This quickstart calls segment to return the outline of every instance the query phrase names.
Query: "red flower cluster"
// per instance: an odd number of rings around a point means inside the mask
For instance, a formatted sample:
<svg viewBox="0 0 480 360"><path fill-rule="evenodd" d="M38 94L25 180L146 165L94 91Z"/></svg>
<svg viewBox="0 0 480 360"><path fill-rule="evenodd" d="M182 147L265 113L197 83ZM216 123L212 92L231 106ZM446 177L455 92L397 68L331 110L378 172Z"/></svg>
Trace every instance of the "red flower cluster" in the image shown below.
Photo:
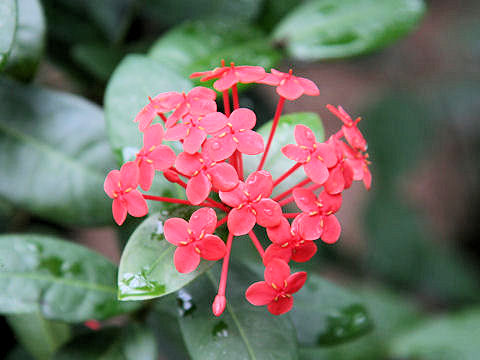
<svg viewBox="0 0 480 360"><path fill-rule="evenodd" d="M301 123L295 126L294 134L295 142L282 148L283 155L296 163L281 176L274 180L268 170L263 169L285 101L298 99L303 94L314 96L320 94L317 86L310 80L272 69L271 74L257 66L227 66L222 60L222 66L211 71L191 74L193 78L201 75L201 81L216 79L212 87L223 93L224 113L217 112L216 91L203 87L196 87L187 94L174 92L162 93L153 98L134 118L143 134L143 146L136 155L136 159L109 173L105 181L104 190L113 200L112 210L115 221L121 226L128 213L139 218L149 213L146 200L150 200L199 206L188 222L180 218L170 218L165 222L164 231L166 240L177 247L174 256L174 265L180 273L188 273L195 270L202 259L213 261L223 259L219 289L212 306L215 316L221 315L226 305L225 294L229 260L234 237L247 234L258 251L265 266L265 280L252 284L246 291L246 299L254 305L265 305L272 314L279 315L289 311L293 305L293 294L301 289L308 275L304 272L290 273L289 261L305 262L312 258L318 249L315 240L319 239L328 244L337 242L342 227L334 214L341 208L343 190L348 189L354 180L362 180L368 189L371 183L366 142L357 125L360 118L353 121L343 108L327 105L328 109L343 122L342 128L325 142L319 142L311 129ZM253 130L257 118L252 110L239 107L237 83L256 83L274 85L280 97L266 145L261 135ZM139 188L149 191L156 171L162 172L167 180L184 188L186 192L186 199L168 198L140 193ZM302 166L307 178L288 190L272 198L274 188ZM257 170L244 179L242 156L263 154ZM265 251L253 231L256 224L265 228L272 243ZM176 155L171 148L163 144L164 140L181 142L184 151ZM229 233L225 242L213 233L226 222ZM293 202L302 211L295 213L283 213L282 207ZM210 195L212 191L219 193L221 202L214 200ZM230 112L230 88L232 92L233 112ZM216 211L226 213L219 221ZM152 125L157 116L164 122Z"/></svg>

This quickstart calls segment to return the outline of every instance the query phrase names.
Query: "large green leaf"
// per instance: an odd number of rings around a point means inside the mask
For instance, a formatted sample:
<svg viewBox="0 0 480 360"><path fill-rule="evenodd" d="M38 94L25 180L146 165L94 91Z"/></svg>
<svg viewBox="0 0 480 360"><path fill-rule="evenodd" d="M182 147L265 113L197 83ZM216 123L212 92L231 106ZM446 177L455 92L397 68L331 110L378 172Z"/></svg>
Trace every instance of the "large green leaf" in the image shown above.
<svg viewBox="0 0 480 360"><path fill-rule="evenodd" d="M41 3L37 0L17 0L18 14L18 20L15 38L7 63L6 70L8 73L20 80L30 80L35 73L44 49L45 41L45 19Z"/></svg>
<svg viewBox="0 0 480 360"><path fill-rule="evenodd" d="M163 225L165 220L170 217L181 217L188 218L191 212L185 210L186 216L178 212L169 213L165 211L161 214L153 214L140 225L131 236L122 254L119 267L118 282L118 297L122 300L143 300L163 296L178 290L203 273L212 263L203 261L195 272L187 274L180 273L174 268L173 255L176 247L165 240L163 232Z"/></svg>
<svg viewBox="0 0 480 360"><path fill-rule="evenodd" d="M11 315L6 318L8 322L18 340L37 360L50 359L54 352L64 343L70 338L70 327L64 323L46 320L39 312L32 313Z"/></svg>
<svg viewBox="0 0 480 360"><path fill-rule="evenodd" d="M148 102L148 96L153 97L161 92L172 91L187 91L194 86L189 80L167 67L145 56L139 55L129 55L118 66L111 77L106 90L105 99L105 108L108 134L111 145L119 160L124 161L124 153L132 149L140 149L142 140L142 135L137 124L133 122L136 115Z"/></svg>
<svg viewBox="0 0 480 360"><path fill-rule="evenodd" d="M366 308L361 299L348 291L340 288L335 285L328 282L317 275L310 273L307 281L302 289L295 296L295 305L291 313L292 319L296 327L299 340L300 343L310 345L331 345L347 341L365 334L369 332L372 328L373 322Z"/></svg>
<svg viewBox="0 0 480 360"><path fill-rule="evenodd" d="M391 347L390 355L395 358L407 358L427 360L477 360L480 352L480 308L474 308L456 314L434 318L426 321L414 329L410 329L396 339Z"/></svg>
<svg viewBox="0 0 480 360"><path fill-rule="evenodd" d="M303 124L311 128L315 134L317 141L324 141L324 131L321 119L316 113L303 112L293 113L281 116L265 163L263 168L271 173L274 180L280 176L296 163L284 156L281 151L281 148L288 144L295 144L294 133L294 128L296 124ZM274 195L282 192L301 181L306 177L302 167L294 173L275 188ZM262 154L254 156L243 156L245 163L245 173L246 175L256 170L260 161ZM263 125L257 130L263 137L266 145L272 124L272 120Z"/></svg>
<svg viewBox="0 0 480 360"><path fill-rule="evenodd" d="M158 40L150 50L149 55L158 61L176 69L181 73L187 76L196 71L205 71L220 66L220 62L223 58L227 63L234 62L239 65L257 65L269 68L273 66L279 61L280 55L272 46L264 34L258 29L247 26L241 26L232 28L231 24L227 24L223 22L198 22L186 23L172 30Z"/></svg>
<svg viewBox="0 0 480 360"><path fill-rule="evenodd" d="M54 360L84 360L88 359L115 360L154 360L158 359L158 354L156 342L151 330L139 324L131 324L122 328L108 328L97 331L79 335L59 350L53 357Z"/></svg>
<svg viewBox="0 0 480 360"><path fill-rule="evenodd" d="M4 0L0 2L0 69L2 69L9 55L14 40L16 28L17 18L17 7L16 0Z"/></svg>
<svg viewBox="0 0 480 360"><path fill-rule="evenodd" d="M44 318L72 322L79 322L91 319L104 319L123 312L133 309L135 304L122 303L116 300L117 290L115 284L116 267L104 257L83 247L56 238L37 235L2 235L0 239L0 313L7 314L29 313L40 310Z"/></svg>
<svg viewBox="0 0 480 360"><path fill-rule="evenodd" d="M425 6L422 0L346 0L342 1L332 0L311 0L299 6L285 18L279 24L274 31L274 39L285 44L289 54L297 59L306 60L316 60L347 57L361 54L382 47L407 34L419 21L425 10Z"/></svg>
<svg viewBox="0 0 480 360"><path fill-rule="evenodd" d="M276 316L269 314L265 307L257 307L249 304L245 298L245 289L259 278L245 268L230 266L227 295L227 307L221 317L217 318L211 313L211 305L217 290L217 285L211 276L204 276L179 292L180 316L179 321L185 343L193 360L214 360L227 358L231 360L259 359L297 359L297 351L295 330L287 315L281 316Z"/></svg>
<svg viewBox="0 0 480 360"><path fill-rule="evenodd" d="M76 96L40 88L23 86L2 78L0 82L0 196L9 201L41 217L60 223L78 225L108 224L112 222L111 204L103 190L103 183L106 172L115 165L105 136L102 112L98 107Z"/></svg>

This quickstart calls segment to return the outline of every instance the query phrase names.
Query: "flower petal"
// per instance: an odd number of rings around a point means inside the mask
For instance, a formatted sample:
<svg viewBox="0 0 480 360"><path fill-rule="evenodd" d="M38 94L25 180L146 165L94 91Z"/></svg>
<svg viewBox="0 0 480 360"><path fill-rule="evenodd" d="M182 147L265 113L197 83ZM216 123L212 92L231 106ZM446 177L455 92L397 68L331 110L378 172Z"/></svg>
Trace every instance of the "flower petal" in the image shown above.
<svg viewBox="0 0 480 360"><path fill-rule="evenodd" d="M288 144L281 149L282 152L287 158L299 163L305 163L310 155L310 151L308 149L304 149L297 145L293 144Z"/></svg>
<svg viewBox="0 0 480 360"><path fill-rule="evenodd" d="M276 90L279 95L287 99L292 101L298 99L303 93L303 88L296 80L293 76L289 78L286 78L284 83L277 86Z"/></svg>
<svg viewBox="0 0 480 360"><path fill-rule="evenodd" d="M192 89L188 92L187 96L189 100L201 99L210 100L215 100L216 98L216 92L212 89L201 86L197 86Z"/></svg>
<svg viewBox="0 0 480 360"><path fill-rule="evenodd" d="M196 246L199 248L201 257L206 260L214 261L222 259L225 255L227 250L225 244L218 236L214 235L207 235L201 240L196 242Z"/></svg>
<svg viewBox="0 0 480 360"><path fill-rule="evenodd" d="M318 88L316 84L312 81L308 79L300 77L295 78L297 81L302 87L304 91L304 94L311 96L316 96L320 93Z"/></svg>
<svg viewBox="0 0 480 360"><path fill-rule="evenodd" d="M270 303L267 307L268 311L274 315L281 315L291 310L293 306L293 301L294 303L293 297L279 297L277 301L274 301Z"/></svg>
<svg viewBox="0 0 480 360"><path fill-rule="evenodd" d="M210 159L214 161L221 161L226 159L232 155L236 149L237 146L233 139L231 134L227 134L221 137L214 136L214 137L208 139L205 143L204 149Z"/></svg>
<svg viewBox="0 0 480 360"><path fill-rule="evenodd" d="M263 84L274 86L275 86L279 85L284 76L282 74L284 73L279 72L274 69L271 69L272 73L266 73L265 77L258 81L256 82Z"/></svg>
<svg viewBox="0 0 480 360"><path fill-rule="evenodd" d="M179 246L181 242L185 242L188 241L189 237L188 229L189 225L184 219L180 218L170 218L165 221L164 226L164 231L165 239L169 242L174 245Z"/></svg>
<svg viewBox="0 0 480 360"><path fill-rule="evenodd" d="M253 172L249 175L245 182L247 191L249 195L250 200L254 201L260 196L264 198L268 197L272 194L273 186L273 180L271 174L267 171L261 170Z"/></svg>
<svg viewBox="0 0 480 360"><path fill-rule="evenodd" d="M129 188L136 189L138 185L139 170L136 162L130 161L122 165L120 172L120 177L121 189L125 190Z"/></svg>
<svg viewBox="0 0 480 360"><path fill-rule="evenodd" d="M323 184L328 178L329 173L326 165L320 160L316 158L312 157L309 162L304 164L304 170L306 174L310 179L312 181L318 184Z"/></svg>
<svg viewBox="0 0 480 360"><path fill-rule="evenodd" d="M321 227L324 216L318 215L311 216L307 214L301 214L298 218L297 227L298 225L298 232L301 237L306 240L315 240L319 238L322 234L323 228Z"/></svg>
<svg viewBox="0 0 480 360"><path fill-rule="evenodd" d="M331 144L323 143L317 143L315 152L312 155L312 157L315 157L321 161L329 168L335 166L338 160L337 157L335 147L330 145Z"/></svg>
<svg viewBox="0 0 480 360"><path fill-rule="evenodd" d="M285 290L286 293L292 294L298 292L303 286L307 278L307 273L303 271L302 271L290 275L287 279L287 286Z"/></svg>
<svg viewBox="0 0 480 360"><path fill-rule="evenodd" d="M215 101L207 99L198 99L194 100L190 100L189 102L190 106L189 113L192 115L200 116L214 112L217 110L217 106Z"/></svg>
<svg viewBox="0 0 480 360"><path fill-rule="evenodd" d="M188 181L186 189L186 194L188 199L193 205L197 205L204 201L208 196L211 190L212 185L210 181L202 170L199 174L193 177Z"/></svg>
<svg viewBox="0 0 480 360"><path fill-rule="evenodd" d="M104 190L110 198L114 198L114 191L119 191L120 189L120 171L118 170L113 170L108 173L108 174L104 182Z"/></svg>
<svg viewBox="0 0 480 360"><path fill-rule="evenodd" d="M293 196L296 204L303 212L310 213L318 210L317 199L316 195L314 194L312 190L303 188L297 188L293 190Z"/></svg>
<svg viewBox="0 0 480 360"><path fill-rule="evenodd" d="M367 143L359 129L358 129L356 125L350 126L352 127L344 126L342 127L343 133L345 137L345 138L348 142L353 148L358 149L362 151L366 151L367 149Z"/></svg>
<svg viewBox="0 0 480 360"><path fill-rule="evenodd" d="M189 222L189 227L194 233L198 238L201 234L204 230L204 235L213 233L215 229L217 222L217 218L216 214L214 210L210 208L205 207L195 211L191 216Z"/></svg>
<svg viewBox="0 0 480 360"><path fill-rule="evenodd" d="M175 250L174 257L174 263L176 268L178 272L183 273L189 273L195 270L198 266L200 262L200 256L195 250L193 245L191 244L185 246L180 246Z"/></svg>
<svg viewBox="0 0 480 360"><path fill-rule="evenodd" d="M212 112L203 117L198 120L198 125L204 129L206 133L211 134L219 131L225 127L229 119L222 113L218 112Z"/></svg>
<svg viewBox="0 0 480 360"><path fill-rule="evenodd" d="M242 130L251 129L255 126L256 122L256 117L255 113L251 110L247 108L240 108L233 111L227 121L232 124L233 130L237 131Z"/></svg>
<svg viewBox="0 0 480 360"><path fill-rule="evenodd" d="M161 144L164 136L164 132L163 127L161 124L155 124L146 129L143 135L143 144L145 149L148 149L154 146Z"/></svg>
<svg viewBox="0 0 480 360"><path fill-rule="evenodd" d="M235 208L230 211L228 215L227 223L229 231L235 236L244 235L248 233L254 226L256 222L256 218L249 207L245 206L240 209Z"/></svg>
<svg viewBox="0 0 480 360"><path fill-rule="evenodd" d="M202 157L200 154L196 154L192 155L185 152L181 152L177 157L175 162L175 166L179 172L188 176L192 176L196 171L200 171L202 169L203 165L201 161Z"/></svg>
<svg viewBox="0 0 480 360"><path fill-rule="evenodd" d="M189 126L179 123L181 124L176 124L171 127L167 128L167 129L164 135L164 139L168 141L176 141L184 139L187 135L189 128Z"/></svg>
<svg viewBox="0 0 480 360"><path fill-rule="evenodd" d="M333 195L329 194L325 191L323 191L319 194L318 199L318 200L322 205L322 212L327 215L329 215L333 213L335 213L340 209L342 202L342 196L341 194L337 194Z"/></svg>
<svg viewBox="0 0 480 360"><path fill-rule="evenodd" d="M229 191L235 188L239 182L238 175L235 169L230 164L224 163L217 163L217 164L208 168L207 172L210 176L213 187L217 190L225 191Z"/></svg>
<svg viewBox="0 0 480 360"><path fill-rule="evenodd" d="M324 184L324 188L327 193L332 194L339 194L345 189L345 185L344 172L340 163L338 165L330 169L329 170L329 176L327 180Z"/></svg>
<svg viewBox="0 0 480 360"><path fill-rule="evenodd" d="M153 164L156 170L163 171L173 166L175 162L176 158L175 152L169 147L165 145L158 145L149 155L148 153L148 158L154 162Z"/></svg>
<svg viewBox="0 0 480 360"><path fill-rule="evenodd" d="M321 238L324 242L328 244L332 244L334 243L339 239L341 231L341 227L339 222L337 218L333 215L328 216L324 217L323 226L323 232L321 236Z"/></svg>
<svg viewBox="0 0 480 360"><path fill-rule="evenodd" d="M245 130L247 131L237 132L234 136L238 141L237 148L241 153L249 155L256 155L262 153L264 150L264 141L262 136L258 133L252 130Z"/></svg>
<svg viewBox="0 0 480 360"><path fill-rule="evenodd" d="M303 244L296 246L292 251L292 260L296 261L297 262L305 262L309 260L314 256L317 251L317 247L314 241L308 240L306 240Z"/></svg>
<svg viewBox="0 0 480 360"><path fill-rule="evenodd" d="M292 235L290 231L291 230L290 225L290 224L287 219L285 219L282 215L282 217L278 225L274 227L268 227L267 229L267 233L269 238L273 243L278 244L283 244L288 241L292 240Z"/></svg>
<svg viewBox="0 0 480 360"><path fill-rule="evenodd" d="M190 154L193 154L197 152L200 148L206 138L206 133L202 130L201 130L197 127L196 127L191 126L189 130L186 137L184 138L183 147L184 151Z"/></svg>
<svg viewBox="0 0 480 360"><path fill-rule="evenodd" d="M371 188L372 176L370 171L366 165L364 165L363 181L366 189L368 190Z"/></svg>
<svg viewBox="0 0 480 360"><path fill-rule="evenodd" d="M230 89L234 84L238 83L238 80L233 71L229 69L229 70L225 71L224 73L219 80L215 81L214 85L213 85L216 90L221 92Z"/></svg>
<svg viewBox="0 0 480 360"><path fill-rule="evenodd" d="M150 189L155 173L155 169L153 165L143 160L142 159L139 165L139 184L141 188L145 191L147 191Z"/></svg>
<svg viewBox="0 0 480 360"><path fill-rule="evenodd" d="M260 306L266 305L272 302L276 295L276 291L264 281L260 281L250 285L246 291L245 296L248 301L253 305Z"/></svg>
<svg viewBox="0 0 480 360"><path fill-rule="evenodd" d="M113 200L112 207L112 213L115 221L118 225L122 225L126 218L127 214L127 206L125 202L124 201L117 198Z"/></svg>
<svg viewBox="0 0 480 360"><path fill-rule="evenodd" d="M270 198L260 200L258 203L253 203L251 206L255 209L256 213L256 222L260 225L266 227L270 227L277 226L280 222L283 217L281 208L279 204Z"/></svg>
<svg viewBox="0 0 480 360"><path fill-rule="evenodd" d="M248 200L244 192L245 192L246 188L245 184L239 180L238 184L233 190L229 191L220 191L219 194L221 201L230 206L235 208L246 202Z"/></svg>
<svg viewBox="0 0 480 360"><path fill-rule="evenodd" d="M274 284L273 287L277 287L279 289L284 289L285 282L290 275L290 268L286 262L282 260L278 259L272 259L266 267L264 274L265 281L270 285Z"/></svg>
<svg viewBox="0 0 480 360"><path fill-rule="evenodd" d="M315 142L316 144L316 139L315 135L312 130L308 127L302 124L299 124L295 126L294 131L294 135L296 142L298 145L307 147L309 149L313 149Z"/></svg>
<svg viewBox="0 0 480 360"><path fill-rule="evenodd" d="M287 264L290 260L292 255L292 250L289 246L283 247L277 244L270 244L272 245L268 246L263 257L263 263L266 267L272 259L279 259L285 261Z"/></svg>
<svg viewBox="0 0 480 360"><path fill-rule="evenodd" d="M135 217L140 217L145 216L148 212L148 207L146 202L141 193L137 190L133 190L128 193L124 195L127 205L127 209L129 214Z"/></svg>
<svg viewBox="0 0 480 360"><path fill-rule="evenodd" d="M264 78L266 74L265 70L263 67L259 66L237 66L233 68L236 74L241 83L249 83L258 81Z"/></svg>
<svg viewBox="0 0 480 360"><path fill-rule="evenodd" d="M157 112L151 103L149 103L137 114L134 120L134 122L138 122L139 124L139 130L143 132L144 131L146 130L156 116Z"/></svg>

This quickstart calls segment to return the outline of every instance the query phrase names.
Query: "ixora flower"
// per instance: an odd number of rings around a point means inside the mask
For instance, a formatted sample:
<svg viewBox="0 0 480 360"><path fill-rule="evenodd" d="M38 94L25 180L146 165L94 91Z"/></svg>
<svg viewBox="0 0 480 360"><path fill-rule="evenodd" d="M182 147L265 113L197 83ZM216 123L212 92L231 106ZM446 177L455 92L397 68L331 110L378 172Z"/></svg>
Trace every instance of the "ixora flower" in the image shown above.
<svg viewBox="0 0 480 360"><path fill-rule="evenodd" d="M320 141L311 129L302 124L296 124L294 131L295 144L284 145L282 151L286 161L292 160L296 163L275 179L268 169L263 169L286 100L294 100L303 95L319 96L318 87L310 80L272 69L270 74L259 66L226 66L222 59L221 68L192 74L203 81L217 79L212 86L223 94L224 113L217 112L215 90L197 86L187 93L169 92L158 94L149 100L135 118L143 135L143 144L134 161L127 162L118 170L110 171L104 183L105 192L113 199L112 210L115 221L121 225L128 214L138 217L148 214L147 200L198 206L188 221L181 218L171 218L165 221L164 228L165 239L177 248L173 256L174 267L181 273L189 273L195 270L202 259L210 261L222 260L222 269L217 293L212 304L213 314L220 317L227 305L226 290L229 264L234 238L247 235L258 252L265 267L265 280L252 284L246 291L246 299L255 306L266 305L270 313L281 316L293 307L293 294L301 289L307 278L306 272L290 273L289 261L302 263L311 259L317 251L317 238L323 240L322 247L337 242L342 228L335 215L342 203L342 192L350 187L354 180L363 181L367 189L372 185L365 139L357 126L359 119L353 121L342 107L327 106L343 123L341 129L324 142ZM254 111L239 106L237 83L255 83L275 86L279 99L266 145L262 136L254 130L257 119ZM173 185L185 189L185 198L170 198L143 193L138 190L148 191L157 172ZM306 178L280 194L272 197L274 189L301 167L305 170ZM244 177L243 156L262 154L257 169ZM254 231L256 226L265 228L271 243L265 251ZM179 141L183 151L177 153L163 141ZM226 240L214 234L225 223L227 232ZM284 212L282 207L289 204L298 207L299 212ZM230 105L230 89L232 98L233 109Z"/></svg>

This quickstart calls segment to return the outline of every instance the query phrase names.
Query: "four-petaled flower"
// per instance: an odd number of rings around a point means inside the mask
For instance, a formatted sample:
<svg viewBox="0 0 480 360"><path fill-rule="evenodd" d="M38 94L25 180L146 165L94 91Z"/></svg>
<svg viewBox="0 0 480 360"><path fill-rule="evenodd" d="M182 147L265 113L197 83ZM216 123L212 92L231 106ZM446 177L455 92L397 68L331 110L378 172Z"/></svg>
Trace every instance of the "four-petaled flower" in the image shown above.
<svg viewBox="0 0 480 360"><path fill-rule="evenodd" d="M105 180L104 185L104 189L108 196L114 199L112 205L112 211L114 219L118 225L121 225L125 220L127 212L131 215L137 217L145 216L148 212L148 207L141 193L137 190L139 174L139 170L137 164L134 162L128 162L121 166L121 170L114 170L110 171Z"/></svg>
<svg viewBox="0 0 480 360"><path fill-rule="evenodd" d="M337 108L329 104L326 106L328 110L338 117L344 124L342 127L343 134L348 143L355 149L363 151L367 151L367 143L357 126L358 122L362 119L359 116L354 122L348 113L340 106Z"/></svg>
<svg viewBox="0 0 480 360"><path fill-rule="evenodd" d="M208 115L203 119L207 119L218 124L224 124L220 130L213 134L213 137L207 140L205 144L205 150L211 159L218 161L226 159L232 155L235 150L248 155L255 155L263 152L264 146L263 137L258 133L252 130L256 122L256 117L254 112L249 109L242 108L234 110L228 118L222 113L217 112Z"/></svg>
<svg viewBox="0 0 480 360"><path fill-rule="evenodd" d="M172 166L175 162L176 155L170 147L161 144L164 136L163 128L161 124L155 124L144 131L143 140L143 146L136 156L136 161L139 168L139 184L142 189L146 191L150 189L154 176L155 170L162 171L166 170Z"/></svg>
<svg viewBox="0 0 480 360"><path fill-rule="evenodd" d="M311 259L317 251L317 245L311 240L306 240L299 234L298 227L298 221L301 216L297 216L290 226L288 219L282 218L279 224L275 227L267 228L267 234L272 243L266 250L263 259L264 265L268 265L269 262L276 258L283 260L288 263L291 259L297 262L305 262Z"/></svg>
<svg viewBox="0 0 480 360"><path fill-rule="evenodd" d="M177 92L167 92L158 94L154 99L149 98L150 102L138 113L133 122L139 122L139 130L143 132L149 127L153 120L156 116L170 111L174 109L182 98L182 95Z"/></svg>
<svg viewBox="0 0 480 360"><path fill-rule="evenodd" d="M205 153L201 153L189 154L185 152L179 154L176 160L175 165L178 171L190 177L186 189L186 194L188 199L192 204L197 205L204 201L208 196L212 188L223 191L229 191L236 187L239 181L237 172L234 167L227 163L223 162L215 162L209 159Z"/></svg>
<svg viewBox="0 0 480 360"><path fill-rule="evenodd" d="M271 73L266 75L259 83L276 86L276 92L282 97L289 100L295 100L304 94L312 96L316 96L319 95L319 90L315 83L308 79L300 77L294 76L291 68L288 73L283 73L272 68Z"/></svg>
<svg viewBox="0 0 480 360"><path fill-rule="evenodd" d="M335 137L336 136L331 136L327 142L329 144L334 148L337 156L337 164L333 167L329 169L329 175L327 181L323 184L325 191L331 194L338 194L347 189L351 186L354 178L354 171L352 167L350 162L346 161L343 145L347 145Z"/></svg>
<svg viewBox="0 0 480 360"><path fill-rule="evenodd" d="M265 281L256 282L248 288L245 295L248 301L252 304L258 306L266 305L269 312L275 315L281 315L291 310L294 301L292 295L300 290L303 286L307 277L307 273L303 271L292 274L290 274L290 268L287 263L279 259L273 259L266 267L264 274Z"/></svg>
<svg viewBox="0 0 480 360"><path fill-rule="evenodd" d="M239 181L237 187L230 191L220 191L219 194L222 201L233 208L229 213L227 223L229 231L234 235L243 235L248 233L254 227L255 223L265 227L270 227L278 225L282 216L281 206L276 202L269 198L273 189L273 181L269 172L261 170L251 173L245 182Z"/></svg>
<svg viewBox="0 0 480 360"><path fill-rule="evenodd" d="M344 152L345 162L349 164L353 170L353 179L358 181L362 180L367 190L371 188L372 176L368 166L371 163L368 159L369 155L358 150L354 150L345 143L341 143Z"/></svg>
<svg viewBox="0 0 480 360"><path fill-rule="evenodd" d="M298 188L293 191L294 200L297 205L303 212L298 219L298 228L299 232L304 239L313 240L320 238L325 242L330 244L336 242L340 235L341 229L340 224L334 214L340 209L342 200L341 194L331 195L324 191L321 192L318 197L314 194L312 190L303 188Z"/></svg>
<svg viewBox="0 0 480 360"><path fill-rule="evenodd" d="M200 258L207 260L218 260L224 257L226 252L226 247L224 242L217 236L211 234L214 232L217 222L215 211L209 208L201 208L193 213L188 222L180 218L171 218L165 221L164 228L165 239L177 247L174 254L174 264L177 270L182 273L188 273L194 271L200 263Z"/></svg>
<svg viewBox="0 0 480 360"><path fill-rule="evenodd" d="M322 184L328 179L329 173L328 168L335 166L337 162L337 158L335 150L330 144L316 142L316 137L311 129L304 125L296 125L294 131L294 136L297 144L289 144L283 147L282 150L283 154L288 158L302 164L306 175L314 182L318 184Z"/></svg>

